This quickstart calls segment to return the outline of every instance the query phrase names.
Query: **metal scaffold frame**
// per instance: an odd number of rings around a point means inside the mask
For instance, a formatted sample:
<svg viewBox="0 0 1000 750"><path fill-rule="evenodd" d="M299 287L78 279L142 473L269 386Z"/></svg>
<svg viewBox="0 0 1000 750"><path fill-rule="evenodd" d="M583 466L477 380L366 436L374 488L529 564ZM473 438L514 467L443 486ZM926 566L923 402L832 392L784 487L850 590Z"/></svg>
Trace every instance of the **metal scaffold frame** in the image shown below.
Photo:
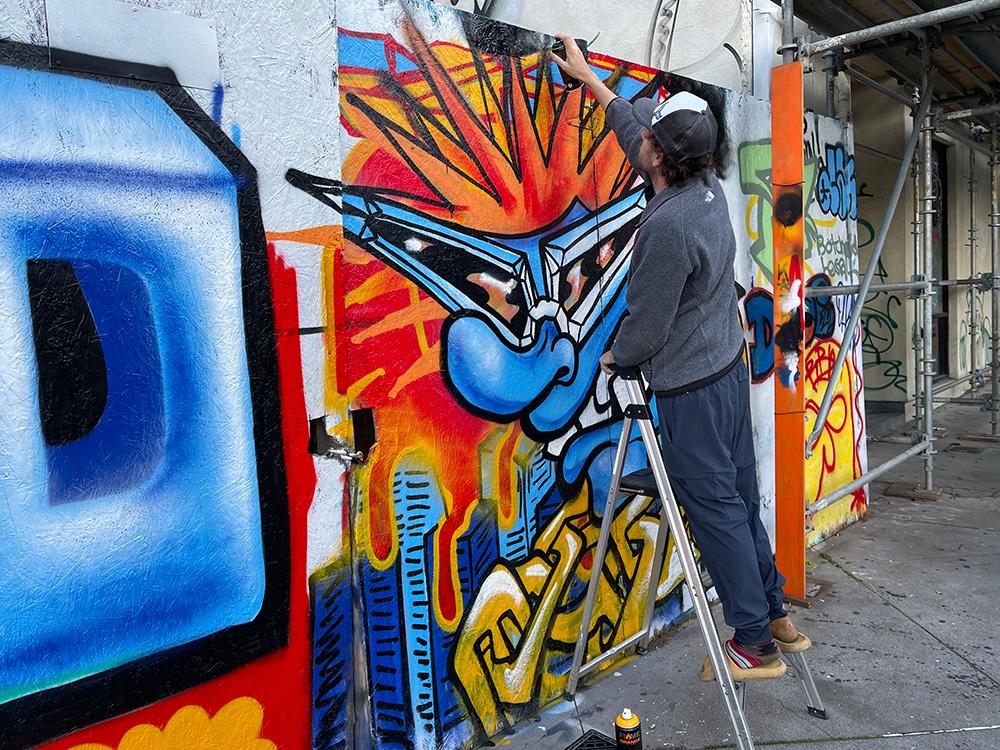
<svg viewBox="0 0 1000 750"><path fill-rule="evenodd" d="M802 59L831 50L850 48L861 43L881 39L900 33L914 30L956 19L970 17L1000 7L1000 0L967 0L969 1L922 13L856 31L800 45L799 52Z"/></svg>
<svg viewBox="0 0 1000 750"><path fill-rule="evenodd" d="M992 356L991 369L991 434L995 437L1000 436L1000 209L998 209L998 170L1000 170L1000 127L994 122L991 131L991 151L990 166L991 188L991 269L990 287L991 295L991 352Z"/></svg>
<svg viewBox="0 0 1000 750"><path fill-rule="evenodd" d="M912 100L844 64L840 69L855 80L909 107L913 118L912 128L870 259L860 284L838 287L806 288L804 297L851 295L862 301L868 294L905 290L916 305L913 336L915 429L910 448L806 507L806 522L815 514L910 459L922 455L924 459L924 488L934 492L934 401L983 405L991 412L991 437L1000 436L1000 212L997 181L1000 168L1000 105L980 106L953 112L932 109L935 70L931 60L932 42L921 36L922 77ZM934 133L939 130L960 138L970 146L969 213L970 276L966 279L933 279L933 217L936 211L932 167ZM935 295L947 292L950 287L969 287L972 291L971 321L976 330L971 337L970 382L974 397L934 399L935 360L932 333ZM845 51L854 45L1000 7L1000 0L974 0L810 43L792 38L793 0L782 1L783 44L779 50L787 63L797 52L799 59ZM982 147L954 129L954 122L993 115L989 144L990 192L990 273L977 273L976 178L975 147ZM913 233L914 275L910 281L872 284L896 209L908 178L915 188ZM810 457L829 415L836 385L850 347L841 347L824 393L812 433L806 438L805 457ZM991 297L989 362L978 366L977 350L980 320L978 293L989 290ZM858 331L863 304L856 304L846 325L845 341ZM990 374L989 396L976 397L976 390L984 381L984 370L988 363Z"/></svg>

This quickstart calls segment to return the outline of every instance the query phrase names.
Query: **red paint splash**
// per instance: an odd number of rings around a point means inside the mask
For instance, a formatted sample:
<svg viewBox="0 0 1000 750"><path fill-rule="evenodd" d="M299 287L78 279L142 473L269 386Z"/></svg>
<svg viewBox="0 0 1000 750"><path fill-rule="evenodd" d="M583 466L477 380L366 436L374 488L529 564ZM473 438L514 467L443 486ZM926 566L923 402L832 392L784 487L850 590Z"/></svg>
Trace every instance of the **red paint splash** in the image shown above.
<svg viewBox="0 0 1000 750"><path fill-rule="evenodd" d="M865 512L867 508L867 495L863 487L854 491L851 506L851 511L860 514Z"/></svg>

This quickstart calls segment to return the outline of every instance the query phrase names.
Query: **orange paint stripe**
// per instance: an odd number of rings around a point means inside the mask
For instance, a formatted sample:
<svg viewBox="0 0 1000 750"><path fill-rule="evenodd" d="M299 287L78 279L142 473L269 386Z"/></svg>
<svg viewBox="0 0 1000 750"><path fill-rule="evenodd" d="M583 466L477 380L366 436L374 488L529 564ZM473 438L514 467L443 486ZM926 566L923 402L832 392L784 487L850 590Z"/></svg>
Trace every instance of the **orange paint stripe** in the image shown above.
<svg viewBox="0 0 1000 750"><path fill-rule="evenodd" d="M396 398L401 390L408 385L425 376L438 372L440 365L440 347L437 343L425 352L399 377L389 393L390 398Z"/></svg>
<svg viewBox="0 0 1000 750"><path fill-rule="evenodd" d="M270 241L282 240L328 247L340 245L343 240L343 227L339 225L324 225L315 227L281 232L276 231L266 232L266 238Z"/></svg>
<svg viewBox="0 0 1000 750"><path fill-rule="evenodd" d="M805 597L805 485L803 445L805 440L804 421L801 414L781 414L775 416L775 430L776 438L775 451L777 508L776 513L776 561L778 569L786 579L785 593L797 597Z"/></svg>
<svg viewBox="0 0 1000 750"><path fill-rule="evenodd" d="M351 343L359 344L371 338L409 326L445 317L446 313L433 298L425 298L419 302L387 315L380 321L368 327L351 338Z"/></svg>
<svg viewBox="0 0 1000 750"><path fill-rule="evenodd" d="M803 181L804 142L803 135L803 75L801 62L795 62L772 68L771 76L772 120L772 182L776 185L796 185Z"/></svg>
<svg viewBox="0 0 1000 750"><path fill-rule="evenodd" d="M373 274L360 285L349 292L345 298L345 307L364 303L390 292L406 289L409 285L405 278L393 270L387 268Z"/></svg>
<svg viewBox="0 0 1000 750"><path fill-rule="evenodd" d="M798 597L805 597L805 443L804 394L801 374L803 354L800 340L797 361L799 377L794 387L786 387L776 374L774 381L776 496L776 556L778 568L786 578L785 594ZM803 115L803 87L801 63L792 63L772 69L771 89L772 113L772 199L776 207L781 199L801 201L804 176ZM803 282L803 218L800 210L797 220L786 226L773 218L774 322L776 332L782 325L790 325L790 315L782 310L782 300L796 280ZM776 368L786 360L776 348Z"/></svg>

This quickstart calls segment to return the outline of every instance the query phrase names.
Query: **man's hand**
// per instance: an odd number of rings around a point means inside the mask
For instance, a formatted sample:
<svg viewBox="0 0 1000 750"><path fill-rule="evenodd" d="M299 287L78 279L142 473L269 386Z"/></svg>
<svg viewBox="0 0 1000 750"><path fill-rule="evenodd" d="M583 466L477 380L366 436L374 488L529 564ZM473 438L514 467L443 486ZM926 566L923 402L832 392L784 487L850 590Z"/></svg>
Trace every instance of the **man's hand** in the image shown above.
<svg viewBox="0 0 1000 750"><path fill-rule="evenodd" d="M574 38L565 34L555 35L564 44L566 60L552 53L550 57L566 75L590 85L592 81L591 79L596 77Z"/></svg>
<svg viewBox="0 0 1000 750"><path fill-rule="evenodd" d="M615 359L613 354L610 350L601 355L599 362L602 370L607 374L612 374L612 370L611 368L615 363Z"/></svg>
<svg viewBox="0 0 1000 750"><path fill-rule="evenodd" d="M565 48L566 59L564 60L552 53L548 56L556 63L566 76L582 81L601 105L606 108L618 96L608 88L591 68L573 37L561 33L557 38L562 42Z"/></svg>

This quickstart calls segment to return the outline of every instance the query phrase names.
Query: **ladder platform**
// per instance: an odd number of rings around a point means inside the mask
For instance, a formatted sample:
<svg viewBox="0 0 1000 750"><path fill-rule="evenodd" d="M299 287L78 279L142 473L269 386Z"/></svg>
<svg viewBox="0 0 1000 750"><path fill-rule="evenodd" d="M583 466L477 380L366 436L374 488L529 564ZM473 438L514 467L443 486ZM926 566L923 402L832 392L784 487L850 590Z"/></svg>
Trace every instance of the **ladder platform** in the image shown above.
<svg viewBox="0 0 1000 750"><path fill-rule="evenodd" d="M620 489L623 493L644 495L655 499L659 499L659 493L656 486L656 481L652 469L647 468L623 476L620 481Z"/></svg>
<svg viewBox="0 0 1000 750"><path fill-rule="evenodd" d="M727 663L734 682L738 683L779 678L785 675L787 670L787 665L783 660L779 660L767 668L756 671L741 668L729 663L727 657ZM709 657L707 655L698 674L700 681L705 682L715 681L715 671Z"/></svg>

